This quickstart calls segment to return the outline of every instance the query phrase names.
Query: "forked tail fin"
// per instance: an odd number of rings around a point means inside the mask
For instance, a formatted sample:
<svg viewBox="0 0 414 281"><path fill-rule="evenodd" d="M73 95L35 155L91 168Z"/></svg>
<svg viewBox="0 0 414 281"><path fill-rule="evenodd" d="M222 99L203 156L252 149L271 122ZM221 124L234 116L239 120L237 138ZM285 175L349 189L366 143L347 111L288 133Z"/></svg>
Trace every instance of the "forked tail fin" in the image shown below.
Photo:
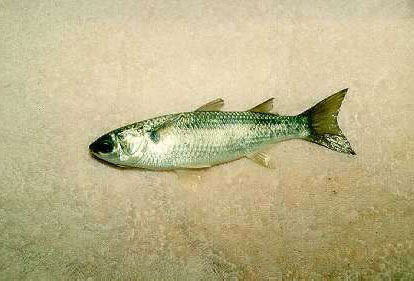
<svg viewBox="0 0 414 281"><path fill-rule="evenodd" d="M307 140L326 147L332 150L348 154L356 155L356 154L348 141L340 129L337 121L337 117L344 97L348 90L349 89L345 89L325 99L301 114L303 116L307 116L310 124L310 135L304 138Z"/></svg>

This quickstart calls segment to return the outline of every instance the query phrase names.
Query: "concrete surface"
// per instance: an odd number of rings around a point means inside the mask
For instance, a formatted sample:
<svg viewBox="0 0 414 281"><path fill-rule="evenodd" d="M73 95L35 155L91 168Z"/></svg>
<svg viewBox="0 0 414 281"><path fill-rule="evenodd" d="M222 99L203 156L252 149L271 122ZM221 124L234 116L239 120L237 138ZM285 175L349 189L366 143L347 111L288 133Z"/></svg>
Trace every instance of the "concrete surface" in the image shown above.
<svg viewBox="0 0 414 281"><path fill-rule="evenodd" d="M414 129L414 5L412 0L394 1L197 1L4 1L0 2L0 124L0 280L113 279L251 280L360 278L371 279L414 279ZM283 114L299 113L329 95L346 87L350 88L340 115L340 123L358 155L354 157L334 152L304 141L290 141L273 146L270 152L277 164L276 170L266 169L246 159L192 173L158 172L116 169L90 158L87 145L102 133L125 124L166 113L190 110L218 97L225 98L225 110L245 110L271 97L276 97L275 110Z"/></svg>

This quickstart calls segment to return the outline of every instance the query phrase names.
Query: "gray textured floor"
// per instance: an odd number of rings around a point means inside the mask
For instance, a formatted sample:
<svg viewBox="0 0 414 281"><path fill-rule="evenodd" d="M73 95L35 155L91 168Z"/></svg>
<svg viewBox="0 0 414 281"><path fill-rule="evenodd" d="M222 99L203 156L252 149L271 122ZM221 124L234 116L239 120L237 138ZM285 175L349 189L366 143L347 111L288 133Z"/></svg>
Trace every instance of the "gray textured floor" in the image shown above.
<svg viewBox="0 0 414 281"><path fill-rule="evenodd" d="M360 277L375 278L414 278L414 128L414 3L409 1L90 1L0 1L0 124L0 279L123 279L253 279ZM88 143L106 131L128 123L170 112L191 110L216 97L225 98L227 111L247 109L272 96L276 98L275 110L283 114L299 113L323 98L345 87L351 88L340 113L340 124L358 154L355 158L305 142L291 141L275 145L270 152L277 164L276 170L265 169L246 159L192 173L155 172L115 169L92 159L87 150Z"/></svg>

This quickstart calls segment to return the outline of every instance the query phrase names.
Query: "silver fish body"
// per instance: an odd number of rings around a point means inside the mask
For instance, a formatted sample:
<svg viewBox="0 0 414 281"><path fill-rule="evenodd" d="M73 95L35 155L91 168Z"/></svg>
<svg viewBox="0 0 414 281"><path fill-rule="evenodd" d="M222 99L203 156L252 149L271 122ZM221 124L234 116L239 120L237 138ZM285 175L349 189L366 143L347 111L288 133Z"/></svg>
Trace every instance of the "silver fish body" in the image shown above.
<svg viewBox="0 0 414 281"><path fill-rule="evenodd" d="M334 124L328 124L328 133L332 139L324 138L318 142L314 140L317 135L313 126L312 114L307 111L295 116L283 116L267 112L244 111L240 112L205 111L194 111L167 115L139 122L114 130L103 136L90 145L90 150L95 156L118 166L142 168L156 170L167 170L181 168L203 168L230 161L246 156L266 166L267 160L260 152L264 147L277 142L296 138L309 140L341 152L355 154L337 126L336 117L340 102L338 108L328 112L329 116L320 117L321 124L326 118L334 119ZM327 139L329 143L322 143ZM323 114L327 112L325 107ZM259 109L257 111L267 111Z"/></svg>

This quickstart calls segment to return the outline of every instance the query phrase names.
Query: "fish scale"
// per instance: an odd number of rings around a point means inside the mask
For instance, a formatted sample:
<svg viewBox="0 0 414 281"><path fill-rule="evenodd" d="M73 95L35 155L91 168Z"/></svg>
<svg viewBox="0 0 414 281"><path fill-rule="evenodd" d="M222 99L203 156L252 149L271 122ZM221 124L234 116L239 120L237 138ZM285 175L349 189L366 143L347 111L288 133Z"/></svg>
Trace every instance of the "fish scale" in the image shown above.
<svg viewBox="0 0 414 281"><path fill-rule="evenodd" d="M283 140L307 134L306 117L302 116L281 116L269 113L245 112L189 112L181 114L181 118L165 131L160 133L160 143L150 144L145 155L140 164L150 167L161 167L166 169L173 167L209 166L217 163L221 163L237 159L263 146Z"/></svg>

